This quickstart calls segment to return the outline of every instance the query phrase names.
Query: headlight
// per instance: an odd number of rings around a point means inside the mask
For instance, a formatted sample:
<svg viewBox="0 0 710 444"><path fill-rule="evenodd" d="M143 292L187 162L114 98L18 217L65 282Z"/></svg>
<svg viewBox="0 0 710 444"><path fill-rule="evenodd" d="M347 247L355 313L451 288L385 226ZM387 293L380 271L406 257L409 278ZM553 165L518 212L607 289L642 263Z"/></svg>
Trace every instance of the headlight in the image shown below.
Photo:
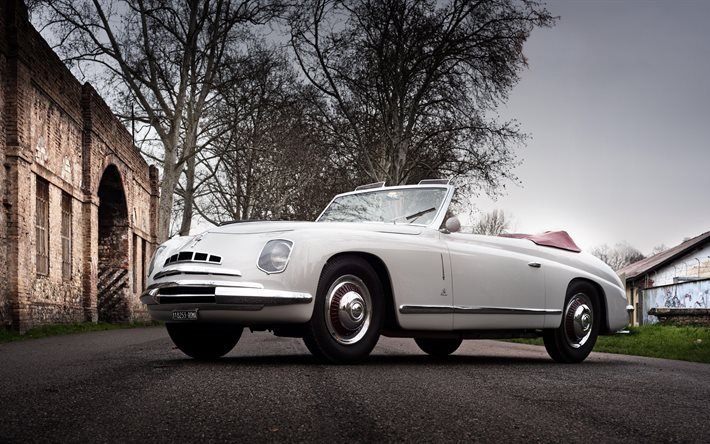
<svg viewBox="0 0 710 444"><path fill-rule="evenodd" d="M258 260L258 268L268 274L275 273L281 273L286 269L292 249L293 242L285 239L275 239L267 242L262 250Z"/></svg>

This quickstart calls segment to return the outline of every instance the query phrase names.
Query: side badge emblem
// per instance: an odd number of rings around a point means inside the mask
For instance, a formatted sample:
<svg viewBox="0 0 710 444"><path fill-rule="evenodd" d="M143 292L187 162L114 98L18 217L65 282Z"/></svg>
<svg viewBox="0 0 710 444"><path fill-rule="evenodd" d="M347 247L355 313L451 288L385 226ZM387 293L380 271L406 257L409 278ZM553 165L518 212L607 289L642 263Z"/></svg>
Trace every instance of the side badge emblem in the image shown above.
<svg viewBox="0 0 710 444"><path fill-rule="evenodd" d="M444 288L441 293L440 296L443 297L447 297L448 295L445 288Z"/></svg>

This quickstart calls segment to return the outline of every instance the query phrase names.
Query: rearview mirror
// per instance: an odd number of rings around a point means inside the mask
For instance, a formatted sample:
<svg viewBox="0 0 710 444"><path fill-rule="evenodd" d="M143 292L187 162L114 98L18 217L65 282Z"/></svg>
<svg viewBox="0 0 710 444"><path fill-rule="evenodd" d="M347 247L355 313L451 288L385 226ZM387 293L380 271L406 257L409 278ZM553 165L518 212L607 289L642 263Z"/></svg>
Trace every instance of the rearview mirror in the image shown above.
<svg viewBox="0 0 710 444"><path fill-rule="evenodd" d="M449 218L448 218L445 223L445 227L447 231L452 233L460 231L461 227L461 224L458 218L459 217L454 216Z"/></svg>

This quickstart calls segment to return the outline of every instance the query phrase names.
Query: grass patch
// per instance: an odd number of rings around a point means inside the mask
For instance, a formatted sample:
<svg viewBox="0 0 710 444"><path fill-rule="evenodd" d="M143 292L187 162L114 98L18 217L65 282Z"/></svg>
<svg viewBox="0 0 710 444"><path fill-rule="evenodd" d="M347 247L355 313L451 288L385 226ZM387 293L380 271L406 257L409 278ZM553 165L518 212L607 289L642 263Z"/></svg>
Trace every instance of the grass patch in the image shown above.
<svg viewBox="0 0 710 444"><path fill-rule="evenodd" d="M39 338L88 332L133 328L159 325L155 322L140 322L116 324L101 322L97 323L81 322L67 324L49 325L35 328L28 330L25 334L21 334L15 331L0 329L0 343L4 343Z"/></svg>
<svg viewBox="0 0 710 444"><path fill-rule="evenodd" d="M659 325L644 325L644 326L629 328L630 333L626 335L600 336L595 344L594 351L601 352L670 359L706 363L710 363L710 327ZM543 345L543 339L517 339L512 342L539 345Z"/></svg>

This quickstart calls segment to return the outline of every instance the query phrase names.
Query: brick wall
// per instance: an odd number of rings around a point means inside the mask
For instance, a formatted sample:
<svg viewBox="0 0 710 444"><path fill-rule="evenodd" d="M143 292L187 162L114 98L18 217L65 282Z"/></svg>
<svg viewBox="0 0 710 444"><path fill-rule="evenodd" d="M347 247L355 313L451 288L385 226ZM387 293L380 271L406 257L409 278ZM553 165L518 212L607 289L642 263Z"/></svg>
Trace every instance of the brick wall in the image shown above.
<svg viewBox="0 0 710 444"><path fill-rule="evenodd" d="M22 331L41 324L87 320L125 321L145 317L145 312L138 299L141 275L144 265L143 242L152 253L156 238L157 173L150 169L133 145L132 138L91 85L77 81L29 23L21 0L10 0L0 5L0 44L0 79L3 85L0 95L0 123L0 158L5 166L0 173L3 185L3 209L0 221L0 252L2 257L0 269L0 322ZM49 182L49 274L38 275L35 251L37 244L35 232L37 176ZM70 196L71 220L71 266L69 276L62 269L62 195ZM110 270L114 276L107 282L100 279L104 270ZM105 297L107 284L116 286L109 291L112 298L109 305ZM107 173L111 180L102 182Z"/></svg>
<svg viewBox="0 0 710 444"><path fill-rule="evenodd" d="M7 282L7 219L6 215L7 209L7 197L5 192L8 186L6 177L5 146L5 121L4 117L5 101L5 93L6 49L6 45L4 19L5 14L0 14L0 282ZM0 284L0 328L11 323L11 309L8 288Z"/></svg>

